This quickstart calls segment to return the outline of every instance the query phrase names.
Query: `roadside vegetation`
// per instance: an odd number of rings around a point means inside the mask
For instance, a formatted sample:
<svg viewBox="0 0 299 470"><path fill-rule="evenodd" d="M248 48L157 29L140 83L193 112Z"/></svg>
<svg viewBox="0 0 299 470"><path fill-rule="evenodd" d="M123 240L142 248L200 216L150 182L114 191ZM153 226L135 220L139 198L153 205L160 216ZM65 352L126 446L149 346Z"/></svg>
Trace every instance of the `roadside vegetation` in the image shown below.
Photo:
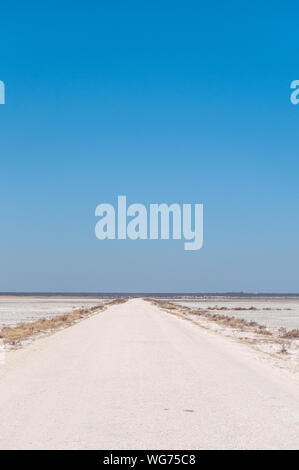
<svg viewBox="0 0 299 470"><path fill-rule="evenodd" d="M165 312L181 317L204 328L211 329L233 338L241 342L245 342L266 353L272 356L279 356L284 355L293 358L294 366L298 365L299 372L299 329L288 330L285 328L268 328L264 325L260 324L255 321L250 321L243 318L239 318L219 313L219 310L228 310L226 307L215 308L209 307L205 309L198 309L171 303L167 301L150 298L144 299L155 305ZM256 307L241 308L236 307L229 310L255 310Z"/></svg>
<svg viewBox="0 0 299 470"><path fill-rule="evenodd" d="M34 336L53 332L57 330L71 326L79 321L89 317L94 314L105 310L110 306L120 304L126 302L128 298L118 298L106 303L87 308L82 308L74 310L67 314L58 315L51 318L43 318L33 322L20 323L14 326L3 327L0 333L0 337L5 345L15 346L19 346L22 342L31 338Z"/></svg>

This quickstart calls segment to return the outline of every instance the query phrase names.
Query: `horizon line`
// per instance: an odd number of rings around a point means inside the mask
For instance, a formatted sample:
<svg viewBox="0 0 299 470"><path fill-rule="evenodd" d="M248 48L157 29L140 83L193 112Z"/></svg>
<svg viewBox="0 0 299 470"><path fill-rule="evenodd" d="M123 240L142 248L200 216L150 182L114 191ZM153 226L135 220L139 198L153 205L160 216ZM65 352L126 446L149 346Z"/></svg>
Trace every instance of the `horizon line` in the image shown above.
<svg viewBox="0 0 299 470"><path fill-rule="evenodd" d="M121 296L125 295L130 296L202 296L276 296L299 296L299 293L287 292L248 292L244 291L206 292L161 292L163 291L157 292L153 291L149 292L135 291L137 292L123 291L91 292L85 291L16 291L8 291L4 292L0 292L0 296L19 296L23 295L24 296L37 295L44 296L48 295L50 296L59 295L68 296L66 295L83 296Z"/></svg>

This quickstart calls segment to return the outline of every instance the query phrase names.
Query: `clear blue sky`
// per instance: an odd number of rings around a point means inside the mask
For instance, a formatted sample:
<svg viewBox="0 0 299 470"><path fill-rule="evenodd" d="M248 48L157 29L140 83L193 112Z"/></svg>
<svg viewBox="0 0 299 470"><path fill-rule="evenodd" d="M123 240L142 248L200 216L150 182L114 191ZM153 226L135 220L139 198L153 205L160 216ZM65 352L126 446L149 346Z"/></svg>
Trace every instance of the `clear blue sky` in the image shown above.
<svg viewBox="0 0 299 470"><path fill-rule="evenodd" d="M118 1L46 2L6 2L1 4L0 53L0 79L6 83L6 104L0 107L1 165L0 180L1 240L0 257L0 291L244 291L299 292L299 188L299 106L290 104L290 82L299 78L298 18L299 8L297 1L239 2ZM121 194L127 195L129 202L204 203L204 246L199 252L185 252L181 241L98 241L94 234L96 204L114 201Z"/></svg>

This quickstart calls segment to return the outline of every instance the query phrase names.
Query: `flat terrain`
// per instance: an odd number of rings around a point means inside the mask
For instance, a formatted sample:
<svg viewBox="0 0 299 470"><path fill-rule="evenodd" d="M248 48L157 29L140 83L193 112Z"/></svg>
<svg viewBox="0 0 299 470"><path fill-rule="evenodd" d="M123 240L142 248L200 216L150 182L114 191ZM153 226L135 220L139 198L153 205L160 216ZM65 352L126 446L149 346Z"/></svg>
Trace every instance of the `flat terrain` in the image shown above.
<svg viewBox="0 0 299 470"><path fill-rule="evenodd" d="M68 313L73 310L83 307L84 308L88 308L102 303L106 303L109 299L100 297L68 296L26 296L0 295L0 328L4 326L12 326L22 322L32 322L42 318L51 318L58 315Z"/></svg>
<svg viewBox="0 0 299 470"><path fill-rule="evenodd" d="M249 321L255 321L268 327L273 328L278 328L283 327L287 329L295 329L299 328L299 298L294 296L260 297L236 297L214 297L210 296L205 298L182 299L178 300L174 299L175 304L185 306L196 309L208 309L212 313L220 312L223 315L234 316L238 318L243 318ZM166 298L170 302L174 302L171 298Z"/></svg>
<svg viewBox="0 0 299 470"><path fill-rule="evenodd" d="M141 299L133 299L124 304L116 305L71 327L36 341L22 349L8 353L5 365L0 366L0 448L7 449L199 449L299 448L299 378L287 370L276 368L261 354L185 320L169 314Z"/></svg>

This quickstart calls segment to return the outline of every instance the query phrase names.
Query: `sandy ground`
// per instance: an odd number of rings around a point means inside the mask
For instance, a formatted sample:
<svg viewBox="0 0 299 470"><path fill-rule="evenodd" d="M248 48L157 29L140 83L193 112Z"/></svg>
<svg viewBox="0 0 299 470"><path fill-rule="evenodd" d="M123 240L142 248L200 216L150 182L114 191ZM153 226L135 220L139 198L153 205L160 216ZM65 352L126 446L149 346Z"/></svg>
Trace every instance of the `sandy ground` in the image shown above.
<svg viewBox="0 0 299 470"><path fill-rule="evenodd" d="M261 354L185 320L163 312L153 305L140 299L133 299L124 304L113 306L101 313L48 337L37 340L23 349L8 353L5 365L0 366L0 449L182 449L266 449L299 448L299 384L297 376L286 370L275 367Z"/></svg>

